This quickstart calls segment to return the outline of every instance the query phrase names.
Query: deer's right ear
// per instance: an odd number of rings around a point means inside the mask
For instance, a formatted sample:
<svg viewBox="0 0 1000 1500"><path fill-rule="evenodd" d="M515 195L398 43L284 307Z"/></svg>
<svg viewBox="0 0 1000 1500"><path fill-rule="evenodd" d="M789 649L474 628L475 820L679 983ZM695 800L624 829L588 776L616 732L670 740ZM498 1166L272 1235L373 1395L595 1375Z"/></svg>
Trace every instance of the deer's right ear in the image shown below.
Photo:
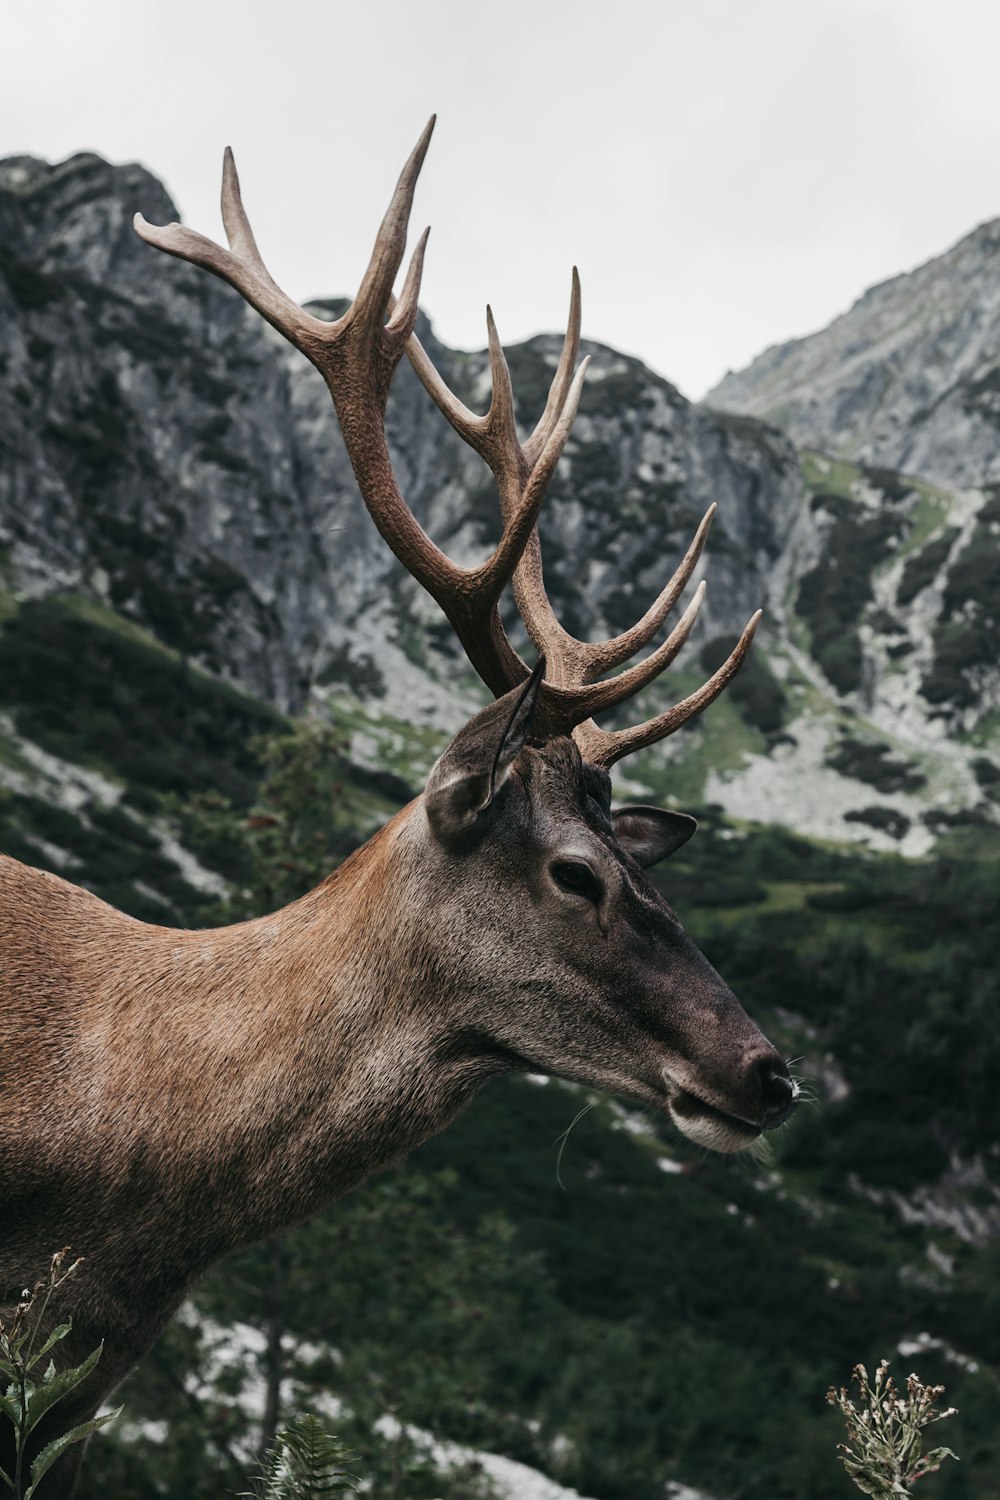
<svg viewBox="0 0 1000 1500"><path fill-rule="evenodd" d="M459 733L431 770L424 796L425 808L433 833L445 847L458 850L472 846L486 831L489 810L528 736L540 686L544 677L545 663L541 657L527 681L476 715Z"/></svg>

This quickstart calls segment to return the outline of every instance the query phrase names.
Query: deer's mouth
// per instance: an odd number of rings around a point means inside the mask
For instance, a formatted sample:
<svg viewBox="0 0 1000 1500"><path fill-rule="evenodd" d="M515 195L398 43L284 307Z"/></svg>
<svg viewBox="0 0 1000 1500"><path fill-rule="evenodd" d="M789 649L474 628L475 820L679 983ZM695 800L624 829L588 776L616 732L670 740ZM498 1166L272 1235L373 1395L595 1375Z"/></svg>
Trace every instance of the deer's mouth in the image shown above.
<svg viewBox="0 0 1000 1500"><path fill-rule="evenodd" d="M741 1118L708 1103L688 1090L668 1080L670 1085L667 1101L668 1111L673 1122L683 1135L695 1143L717 1152L730 1153L744 1149L761 1136L762 1127L751 1124Z"/></svg>

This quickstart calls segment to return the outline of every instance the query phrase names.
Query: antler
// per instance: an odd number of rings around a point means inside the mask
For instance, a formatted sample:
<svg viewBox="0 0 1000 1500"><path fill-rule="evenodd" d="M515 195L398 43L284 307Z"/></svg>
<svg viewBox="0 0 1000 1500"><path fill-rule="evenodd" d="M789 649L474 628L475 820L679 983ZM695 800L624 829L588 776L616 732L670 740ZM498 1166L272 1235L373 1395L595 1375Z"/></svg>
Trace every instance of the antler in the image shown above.
<svg viewBox="0 0 1000 1500"><path fill-rule="evenodd" d="M399 560L439 603L480 676L497 696L522 682L530 671L507 640L497 604L509 580L531 641L546 658L546 678L540 696L537 723L542 734L574 734L585 756L606 768L622 756L667 735L714 700L742 664L760 615L753 616L731 656L695 694L636 728L605 732L590 716L630 697L672 661L689 635L705 592L703 583L669 637L645 659L611 679L596 681L648 644L679 597L697 564L716 507L710 507L674 576L639 622L621 635L601 643L580 643L560 626L545 592L536 522L545 491L574 423L588 359L576 366L580 335L580 288L575 269L566 336L542 417L524 444L518 439L510 374L489 308L487 316L493 395L486 415L475 415L448 389L413 333L428 229L414 250L398 302L391 289L402 262L413 193L434 125L433 116L402 172L356 298L341 318L329 323L309 315L278 287L262 260L244 210L231 150L224 157L222 211L229 250L176 223L158 228L135 216L135 229L146 242L226 280L313 363L327 383L362 496L376 526ZM389 387L404 348L429 393L456 430L487 462L497 483L504 531L493 555L477 568L463 568L445 555L426 534L406 504L393 473L383 426Z"/></svg>

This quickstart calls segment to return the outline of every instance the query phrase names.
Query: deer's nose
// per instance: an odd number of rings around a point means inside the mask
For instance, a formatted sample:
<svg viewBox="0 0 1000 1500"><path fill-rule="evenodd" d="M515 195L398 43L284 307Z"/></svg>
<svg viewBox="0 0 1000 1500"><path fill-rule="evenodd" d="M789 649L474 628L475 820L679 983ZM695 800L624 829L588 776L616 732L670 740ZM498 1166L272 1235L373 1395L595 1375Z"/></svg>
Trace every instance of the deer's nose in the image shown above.
<svg viewBox="0 0 1000 1500"><path fill-rule="evenodd" d="M773 1129L787 1119L795 1106L797 1095L796 1087L783 1067L768 1059L759 1063L762 1109L762 1126L764 1130Z"/></svg>

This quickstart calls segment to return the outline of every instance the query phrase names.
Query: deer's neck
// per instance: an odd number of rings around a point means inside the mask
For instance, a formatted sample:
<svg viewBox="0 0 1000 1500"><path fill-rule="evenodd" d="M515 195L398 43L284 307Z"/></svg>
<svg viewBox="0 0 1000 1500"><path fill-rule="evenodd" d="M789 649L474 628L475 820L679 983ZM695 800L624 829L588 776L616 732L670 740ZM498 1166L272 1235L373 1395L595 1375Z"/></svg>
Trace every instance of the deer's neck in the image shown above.
<svg viewBox="0 0 1000 1500"><path fill-rule="evenodd" d="M112 992L90 1043L96 1071L113 1057L113 1077L95 1075L97 1112L106 1114L109 1099L130 1133L114 1143L122 1170L137 1151L157 1168L158 1190L178 1213L215 1224L226 1246L262 1237L303 1218L433 1134L457 1111L491 1069L455 1044L454 1001L443 989L426 923L406 899L419 854L419 804L412 804L315 892L268 918L215 932L173 934L158 929L153 944L135 955L147 973L120 975L121 996L145 989L148 1003L125 1018Z"/></svg>

